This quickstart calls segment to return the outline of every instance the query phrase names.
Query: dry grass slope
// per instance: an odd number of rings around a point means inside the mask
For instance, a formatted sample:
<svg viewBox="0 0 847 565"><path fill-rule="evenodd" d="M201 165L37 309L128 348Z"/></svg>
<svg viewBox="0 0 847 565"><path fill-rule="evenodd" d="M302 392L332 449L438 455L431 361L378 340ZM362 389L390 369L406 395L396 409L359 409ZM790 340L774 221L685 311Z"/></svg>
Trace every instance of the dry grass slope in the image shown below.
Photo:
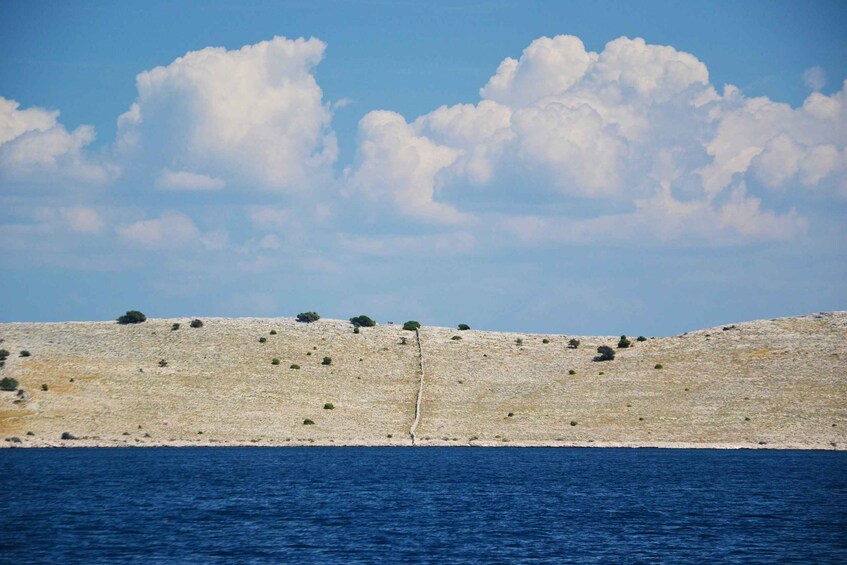
<svg viewBox="0 0 847 565"><path fill-rule="evenodd" d="M16 378L32 398L21 403L15 392L0 392L0 439L17 437L21 442L0 441L1 446L164 445L409 445L420 374L419 353L413 333L391 325L363 329L355 335L349 323L323 319L307 325L288 319L205 319L202 328L189 328L190 319L151 319L144 323L124 326L109 322L0 324L0 347L12 352L0 375ZM420 332L427 367L417 437L418 445L544 445L792 448L847 449L847 311L736 324L636 343L609 362L592 362L598 344L616 345L618 337L546 336L423 327ZM571 337L582 340L578 350L566 347ZM60 440L63 431L81 439ZM330 365L320 364L325 355L333 359ZM23 348L33 355L18 357Z"/></svg>

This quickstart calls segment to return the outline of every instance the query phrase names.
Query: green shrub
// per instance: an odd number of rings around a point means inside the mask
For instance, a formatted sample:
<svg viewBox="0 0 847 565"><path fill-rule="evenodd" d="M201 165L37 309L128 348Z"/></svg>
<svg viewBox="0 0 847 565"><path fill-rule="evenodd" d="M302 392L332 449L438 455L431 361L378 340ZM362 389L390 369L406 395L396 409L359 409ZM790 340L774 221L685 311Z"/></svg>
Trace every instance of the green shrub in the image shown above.
<svg viewBox="0 0 847 565"><path fill-rule="evenodd" d="M171 327L171 331L175 331L179 329L180 328L180 324L178 323L173 323Z"/></svg>
<svg viewBox="0 0 847 565"><path fill-rule="evenodd" d="M30 357L31 355L31 353L27 350L21 350L19 354L20 357Z"/></svg>
<svg viewBox="0 0 847 565"><path fill-rule="evenodd" d="M607 361L614 360L615 356L615 352L611 347L604 345L597 347L599 355L594 357L593 361Z"/></svg>
<svg viewBox="0 0 847 565"><path fill-rule="evenodd" d="M0 360L4 360L9 357L10 353L8 350L4 349L0 349Z"/></svg>
<svg viewBox="0 0 847 565"><path fill-rule="evenodd" d="M49 386L46 384L42 384L41 387L42 391L47 391L49 390Z"/></svg>
<svg viewBox="0 0 847 565"><path fill-rule="evenodd" d="M199 319L193 319L190 323L190 327L193 328L198 328L203 327L204 323Z"/></svg>
<svg viewBox="0 0 847 565"><path fill-rule="evenodd" d="M471 329L469 325L464 323L462 323L457 326L459 331L466 331Z"/></svg>
<svg viewBox="0 0 847 565"><path fill-rule="evenodd" d="M571 375L575 375L576 373L576 371L572 369L568 371L568 374Z"/></svg>
<svg viewBox="0 0 847 565"><path fill-rule="evenodd" d="M455 341L459 341L462 340L462 337L457 335L451 337L451 340Z"/></svg>
<svg viewBox="0 0 847 565"><path fill-rule="evenodd" d="M301 367L297 364L291 364L290 367L290 369L297 370L301 369L299 368Z"/></svg>
<svg viewBox="0 0 847 565"><path fill-rule="evenodd" d="M648 339L644 336L638 336L637 339L638 342L642 342L647 340Z"/></svg>
<svg viewBox="0 0 847 565"><path fill-rule="evenodd" d="M313 311L306 312L300 313L296 316L296 321L304 323L309 323L314 322L320 319L320 315Z"/></svg>
<svg viewBox="0 0 847 565"><path fill-rule="evenodd" d="M323 409L328 410L333 410L334 408L334 404L332 403L325 403L323 407Z"/></svg>
<svg viewBox="0 0 847 565"><path fill-rule="evenodd" d="M353 333L355 334L359 334L360 332L360 328L357 326L353 328Z"/></svg>
<svg viewBox="0 0 847 565"><path fill-rule="evenodd" d="M571 338L568 343L569 348L573 349L577 349L579 346L581 342L579 340L575 338Z"/></svg>
<svg viewBox="0 0 847 565"><path fill-rule="evenodd" d="M577 426L577 421L573 420L571 422L570 420L570 425L573 426Z"/></svg>
<svg viewBox="0 0 847 565"><path fill-rule="evenodd" d="M372 327L376 326L376 322L368 316L364 315L358 315L360 316L353 317L349 319L350 323L356 328L361 327Z"/></svg>
<svg viewBox="0 0 847 565"><path fill-rule="evenodd" d="M521 338L516 338L515 340L515 344L518 346L522 346L523 344L523 339Z"/></svg>
<svg viewBox="0 0 847 565"><path fill-rule="evenodd" d="M315 424L313 420L307 418L303 420L303 425L313 425Z"/></svg>
<svg viewBox="0 0 847 565"><path fill-rule="evenodd" d="M403 326L403 329L409 331L415 331L415 330L420 328L422 326L419 322L412 320L405 322Z"/></svg>
<svg viewBox="0 0 847 565"><path fill-rule="evenodd" d="M273 366L274 365L279 365L280 363L280 359L278 358L273 358L271 362Z"/></svg>
<svg viewBox="0 0 847 565"><path fill-rule="evenodd" d="M551 341L547 338L543 338L542 341L543 344L549 344L550 342Z"/></svg>
<svg viewBox="0 0 847 565"><path fill-rule="evenodd" d="M661 364L656 364L654 367L654 369L663 369L663 365Z"/></svg>
<svg viewBox="0 0 847 565"><path fill-rule="evenodd" d="M631 345L631 341L624 335L622 335L618 343L617 347L622 349L629 348Z"/></svg>
<svg viewBox="0 0 847 565"><path fill-rule="evenodd" d="M9 377L5 377L2 379L0 379L0 390L7 391L13 391L17 389L19 383L16 379Z"/></svg>
<svg viewBox="0 0 847 565"><path fill-rule="evenodd" d="M271 331L270 329L270 335L277 335L277 331L272 329Z"/></svg>
<svg viewBox="0 0 847 565"><path fill-rule="evenodd" d="M260 342L258 343L265 343L267 342L267 338L265 337L260 337L258 341Z"/></svg>
<svg viewBox="0 0 847 565"><path fill-rule="evenodd" d="M142 312L135 310L125 312L127 313L116 319L119 324L132 324L141 323L146 321L146 316Z"/></svg>
<svg viewBox="0 0 847 565"><path fill-rule="evenodd" d="M509 412L507 415L507 417L511 417L510 418L514 416L514 413L513 412Z"/></svg>
<svg viewBox="0 0 847 565"><path fill-rule="evenodd" d="M332 361L330 357L326 356L323 359L321 364L324 365L330 365Z"/></svg>
<svg viewBox="0 0 847 565"><path fill-rule="evenodd" d="M64 440L73 440L77 439L77 437L68 432L63 432L61 435L61 439Z"/></svg>

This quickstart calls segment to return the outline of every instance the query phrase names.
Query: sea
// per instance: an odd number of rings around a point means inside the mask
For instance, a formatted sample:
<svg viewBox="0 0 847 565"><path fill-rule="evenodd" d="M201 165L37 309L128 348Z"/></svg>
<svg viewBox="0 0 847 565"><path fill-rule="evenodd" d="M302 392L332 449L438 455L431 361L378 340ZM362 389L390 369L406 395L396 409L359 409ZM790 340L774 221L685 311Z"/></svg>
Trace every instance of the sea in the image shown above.
<svg viewBox="0 0 847 565"><path fill-rule="evenodd" d="M11 563L611 563L847 563L847 452L800 451L573 448L358 447L224 448L0 449L0 562Z"/></svg>

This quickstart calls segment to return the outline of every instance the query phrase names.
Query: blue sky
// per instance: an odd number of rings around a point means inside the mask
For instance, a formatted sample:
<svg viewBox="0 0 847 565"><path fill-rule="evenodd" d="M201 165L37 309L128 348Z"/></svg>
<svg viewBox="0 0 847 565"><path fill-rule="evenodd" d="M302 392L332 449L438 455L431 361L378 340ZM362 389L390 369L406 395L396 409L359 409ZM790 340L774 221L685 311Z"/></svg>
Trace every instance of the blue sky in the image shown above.
<svg viewBox="0 0 847 565"><path fill-rule="evenodd" d="M426 324L571 334L671 334L707 325L847 308L846 214L847 208L847 11L841 2L443 2L86 2L0 2L0 247L4 252L2 321L112 319L131 307L153 316L289 316L306 309L342 319L365 312L379 321L417 319Z"/></svg>

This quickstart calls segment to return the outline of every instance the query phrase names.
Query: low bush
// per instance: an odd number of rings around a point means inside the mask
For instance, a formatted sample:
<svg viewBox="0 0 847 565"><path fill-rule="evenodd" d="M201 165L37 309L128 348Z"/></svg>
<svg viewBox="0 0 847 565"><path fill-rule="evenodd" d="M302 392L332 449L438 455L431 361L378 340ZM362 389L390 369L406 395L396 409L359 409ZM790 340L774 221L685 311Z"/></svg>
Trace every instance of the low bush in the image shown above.
<svg viewBox="0 0 847 565"><path fill-rule="evenodd" d="M622 349L629 348L631 345L631 341L624 335L622 335L618 343L617 347Z"/></svg>
<svg viewBox="0 0 847 565"><path fill-rule="evenodd" d="M469 325L464 323L462 323L457 326L459 331L466 331L471 329Z"/></svg>
<svg viewBox="0 0 847 565"><path fill-rule="evenodd" d="M332 403L325 403L323 407L323 409L328 410L333 410L334 408L334 404Z"/></svg>
<svg viewBox="0 0 847 565"><path fill-rule="evenodd" d="M204 323L199 319L193 319L190 323L190 327L193 328L198 328L203 327Z"/></svg>
<svg viewBox="0 0 847 565"><path fill-rule="evenodd" d="M637 339L638 342L642 342L647 340L648 339L644 336L638 336Z"/></svg>
<svg viewBox="0 0 847 565"><path fill-rule="evenodd" d="M271 362L273 366L274 365L279 365L280 363L280 359L278 358L273 358Z"/></svg>
<svg viewBox="0 0 847 565"><path fill-rule="evenodd" d="M663 365L661 364L656 364L654 367L654 369L663 369Z"/></svg>
<svg viewBox="0 0 847 565"><path fill-rule="evenodd" d="M258 343L265 343L267 342L267 338L265 337L260 337L258 341L260 342Z"/></svg>
<svg viewBox="0 0 847 565"><path fill-rule="evenodd" d="M551 341L547 338L543 338L545 339L542 339L542 343L545 344L549 344L550 342Z"/></svg>
<svg viewBox="0 0 847 565"><path fill-rule="evenodd" d="M173 323L171 327L171 331L175 331L179 330L180 326L180 324L178 323Z"/></svg>
<svg viewBox="0 0 847 565"><path fill-rule="evenodd" d="M301 369L299 368L301 367L297 364L291 364L290 367L290 369L297 370Z"/></svg>
<svg viewBox="0 0 847 565"><path fill-rule="evenodd" d="M0 390L7 391L12 391L16 390L20 383L16 379L9 377L5 377L2 379L0 379Z"/></svg>
<svg viewBox="0 0 847 565"><path fill-rule="evenodd" d="M303 425L313 425L315 424L313 420L307 418L303 420Z"/></svg>
<svg viewBox="0 0 847 565"><path fill-rule="evenodd" d="M10 353L8 350L4 349L0 349L0 360L4 360L9 357Z"/></svg>
<svg viewBox="0 0 847 565"><path fill-rule="evenodd" d="M19 354L20 357L30 357L31 355L31 353L27 350L21 350Z"/></svg>
<svg viewBox="0 0 847 565"><path fill-rule="evenodd" d="M135 310L125 312L127 313L116 319L119 324L132 324L141 323L146 321L146 316L142 312Z"/></svg>
<svg viewBox="0 0 847 565"><path fill-rule="evenodd" d="M270 329L270 335L277 335L277 331L272 329L271 331Z"/></svg>
<svg viewBox="0 0 847 565"><path fill-rule="evenodd" d="M576 373L576 371L571 369L571 370L568 371L568 374L571 375L575 375Z"/></svg>
<svg viewBox="0 0 847 565"><path fill-rule="evenodd" d="M330 365L332 362L331 358L327 356L326 355L323 359L321 364L324 365Z"/></svg>
<svg viewBox="0 0 847 565"><path fill-rule="evenodd" d="M296 321L304 323L311 323L316 321L320 319L320 315L313 311L306 312L300 313L296 316Z"/></svg>
<svg viewBox="0 0 847 565"><path fill-rule="evenodd" d="M163 357L158 363L159 367L166 367L168 364L167 359L166 361Z"/></svg>
<svg viewBox="0 0 847 565"><path fill-rule="evenodd" d="M579 339L571 338L568 342L568 344L569 348L573 349L577 349L581 343Z"/></svg>
<svg viewBox="0 0 847 565"><path fill-rule="evenodd" d="M422 326L419 322L412 320L405 322L403 326L403 329L409 331L415 331L415 330L420 328Z"/></svg>
<svg viewBox="0 0 847 565"><path fill-rule="evenodd" d="M350 323L356 328L361 327L372 327L376 326L376 322L368 316L364 315L358 315L360 316L353 317L349 319Z"/></svg>
<svg viewBox="0 0 847 565"><path fill-rule="evenodd" d="M577 421L573 420L571 422L570 420L570 425L573 426L577 426Z"/></svg>
<svg viewBox="0 0 847 565"><path fill-rule="evenodd" d="M514 413L513 412L509 412L507 415L507 417L513 417L514 415Z"/></svg>
<svg viewBox="0 0 847 565"><path fill-rule="evenodd" d="M521 338L516 338L515 340L515 344L518 346L522 346L523 344L523 339Z"/></svg>
<svg viewBox="0 0 847 565"><path fill-rule="evenodd" d="M61 439L64 440L74 440L78 438L72 434L68 432L63 432L61 435Z"/></svg>
<svg viewBox="0 0 847 565"><path fill-rule="evenodd" d="M593 361L607 361L614 360L615 356L615 352L611 347L604 345L597 347L598 355L594 357Z"/></svg>
<svg viewBox="0 0 847 565"><path fill-rule="evenodd" d="M457 335L451 337L451 340L455 341L459 341L462 340L462 337Z"/></svg>
<svg viewBox="0 0 847 565"><path fill-rule="evenodd" d="M360 328L357 326L353 328L353 333L355 334L359 334L360 332Z"/></svg>
<svg viewBox="0 0 847 565"><path fill-rule="evenodd" d="M49 386L46 384L42 384L41 387L42 391L47 391L49 390Z"/></svg>

